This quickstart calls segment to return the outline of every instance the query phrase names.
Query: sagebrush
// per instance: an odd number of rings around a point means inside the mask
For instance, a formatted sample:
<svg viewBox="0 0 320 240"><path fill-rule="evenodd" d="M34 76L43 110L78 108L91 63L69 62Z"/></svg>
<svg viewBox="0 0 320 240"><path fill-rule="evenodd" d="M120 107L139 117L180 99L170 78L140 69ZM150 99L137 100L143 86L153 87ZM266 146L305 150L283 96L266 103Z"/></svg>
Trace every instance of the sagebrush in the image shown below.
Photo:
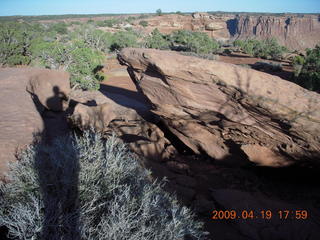
<svg viewBox="0 0 320 240"><path fill-rule="evenodd" d="M9 230L9 237L13 239L82 239L135 240L140 239L147 240L155 239L159 240L190 239L202 239L201 224L194 220L193 214L185 207L179 205L175 198L162 190L162 183L150 181L150 172L141 167L137 158L127 150L125 145L121 143L113 136L104 141L99 134L91 132L85 132L82 137L70 135L56 139L49 145L41 143L32 145L19 156L19 161L12 165L9 183L1 185L1 195L0 226L6 226Z"/></svg>

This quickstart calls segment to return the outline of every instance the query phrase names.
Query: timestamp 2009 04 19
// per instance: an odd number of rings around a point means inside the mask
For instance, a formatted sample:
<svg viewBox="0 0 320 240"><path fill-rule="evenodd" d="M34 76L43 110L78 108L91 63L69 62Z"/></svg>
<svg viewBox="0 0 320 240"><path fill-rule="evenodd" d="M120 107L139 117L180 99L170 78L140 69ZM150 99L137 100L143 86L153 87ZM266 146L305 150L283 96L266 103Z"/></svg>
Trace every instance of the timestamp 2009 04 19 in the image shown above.
<svg viewBox="0 0 320 240"><path fill-rule="evenodd" d="M309 215L307 210L279 210L275 211L269 210L262 210L258 211L254 210L244 210L240 211L232 210L213 210L211 219L214 220L237 220L235 219L244 220L261 219L270 220L274 218L277 218L283 220L291 219L294 220L303 220L308 219Z"/></svg>

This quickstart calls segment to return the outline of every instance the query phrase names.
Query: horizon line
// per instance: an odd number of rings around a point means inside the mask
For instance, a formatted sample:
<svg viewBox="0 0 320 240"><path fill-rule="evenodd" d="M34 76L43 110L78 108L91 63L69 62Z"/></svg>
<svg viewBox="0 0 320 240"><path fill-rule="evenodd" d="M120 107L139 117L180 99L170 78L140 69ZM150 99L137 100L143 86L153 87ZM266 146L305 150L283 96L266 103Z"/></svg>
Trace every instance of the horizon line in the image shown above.
<svg viewBox="0 0 320 240"><path fill-rule="evenodd" d="M74 15L126 15L145 14L156 14L158 13L150 12L138 12L134 13L73 13L53 14L49 14L29 15L0 15L0 17L31 17L36 16L34 17L45 16L55 16ZM174 14L178 12L183 13L189 14L196 13L202 13L200 12L207 13L250 13L279 14L312 14L319 15L320 13L320 12L268 12L260 11L262 12L250 11L212 11L208 10L210 11L202 11L182 12L178 11L166 12L162 12L162 14Z"/></svg>

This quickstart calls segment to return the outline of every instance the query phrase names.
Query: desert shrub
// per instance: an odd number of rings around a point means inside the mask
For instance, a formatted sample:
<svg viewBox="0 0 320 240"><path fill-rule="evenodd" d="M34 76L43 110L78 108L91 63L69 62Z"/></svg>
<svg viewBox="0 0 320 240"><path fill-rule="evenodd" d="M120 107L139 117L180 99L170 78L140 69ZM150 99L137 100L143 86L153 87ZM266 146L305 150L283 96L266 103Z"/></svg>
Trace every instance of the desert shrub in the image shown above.
<svg viewBox="0 0 320 240"><path fill-rule="evenodd" d="M112 43L112 34L108 32L106 32L96 29L92 26L88 25L84 25L78 29L72 34L72 38L75 39L82 39L86 45L87 47L95 49L101 51L105 53L108 53L111 45Z"/></svg>
<svg viewBox="0 0 320 240"><path fill-rule="evenodd" d="M95 21L92 19L90 19L86 22L89 24L93 24Z"/></svg>
<svg viewBox="0 0 320 240"><path fill-rule="evenodd" d="M59 23L52 24L49 29L49 31L53 31L59 34L64 35L68 33L67 24L63 22L59 22Z"/></svg>
<svg viewBox="0 0 320 240"><path fill-rule="evenodd" d="M103 21L96 21L95 25L96 23L96 26L100 27L104 27L107 26L105 22Z"/></svg>
<svg viewBox="0 0 320 240"><path fill-rule="evenodd" d="M94 71L96 67L102 64L104 57L102 53L96 50L87 47L83 41L73 41L67 44L63 44L59 42L49 42L38 45L36 50L34 54L36 59L44 66L51 69L62 69L67 71L71 74L70 81L72 86L77 85L81 88L85 90L95 90L99 89L99 82Z"/></svg>
<svg viewBox="0 0 320 240"><path fill-rule="evenodd" d="M243 40L235 40L234 42L234 46L238 47L241 49L246 53L255 57L263 58L268 59L281 59L283 55L287 50L284 46L279 45L276 39L274 38L270 38L265 40L261 40L252 39L241 41Z"/></svg>
<svg viewBox="0 0 320 240"><path fill-rule="evenodd" d="M105 25L108 27L112 27L120 22L118 21L120 20L113 18L105 20L104 21Z"/></svg>
<svg viewBox="0 0 320 240"><path fill-rule="evenodd" d="M142 14L138 16L138 19L143 19L148 18L148 15L146 14Z"/></svg>
<svg viewBox="0 0 320 240"><path fill-rule="evenodd" d="M154 29L150 35L146 37L145 42L145 47L149 48L162 49L162 50L171 48L170 47L170 42L167 35L162 34L157 28L155 29Z"/></svg>
<svg viewBox="0 0 320 240"><path fill-rule="evenodd" d="M161 9L157 9L156 12L157 15L160 16L162 15L162 10Z"/></svg>
<svg viewBox="0 0 320 240"><path fill-rule="evenodd" d="M110 47L110 51L119 50L126 47L137 47L138 45L138 39L136 34L132 31L121 31L113 34L112 39L112 43Z"/></svg>
<svg viewBox="0 0 320 240"><path fill-rule="evenodd" d="M71 24L74 25L81 25L81 22L77 21L72 21Z"/></svg>
<svg viewBox="0 0 320 240"><path fill-rule="evenodd" d="M29 64L31 60L31 54L29 50L29 47L33 38L33 34L30 30L30 26L25 24L10 22L0 23L0 64L12 66L22 64Z"/></svg>
<svg viewBox="0 0 320 240"><path fill-rule="evenodd" d="M217 41L211 38L206 34L201 32L195 32L184 30L177 30L179 31L174 31L170 36L171 42L171 46L172 50L177 50L186 51L204 54L214 53L215 52L219 49L219 45Z"/></svg>
<svg viewBox="0 0 320 240"><path fill-rule="evenodd" d="M299 65L299 64L302 66L299 72L296 72L296 75L295 82L303 87L308 89L314 91L320 92L320 46L318 45L313 49L307 49L305 58L301 57L297 58L294 60L294 64Z"/></svg>
<svg viewBox="0 0 320 240"><path fill-rule="evenodd" d="M302 56L299 55L294 57L292 62L294 70L294 76L297 77L300 75L301 71L305 61L305 58Z"/></svg>
<svg viewBox="0 0 320 240"><path fill-rule="evenodd" d="M144 27L147 27L148 26L148 22L144 20L142 21L140 21L139 24L140 25Z"/></svg>
<svg viewBox="0 0 320 240"><path fill-rule="evenodd" d="M136 17L130 16L128 17L124 20L124 21L128 23L132 23L135 19L136 21Z"/></svg>
<svg viewBox="0 0 320 240"><path fill-rule="evenodd" d="M19 156L19 161L12 164L10 177L12 181L1 185L0 212L0 225L8 228L10 238L31 240L44 239L75 239L98 240L102 239L133 240L140 239L149 240L168 239L172 240L189 239L202 239L201 224L194 220L193 214L185 207L180 206L175 198L162 190L162 183L151 181L149 177L150 173L139 165L139 161L134 155L127 151L126 146L117 141L115 137L110 137L106 141L102 140L101 135L85 131L82 137L72 136L66 136L55 139L49 146L42 143L32 145Z"/></svg>

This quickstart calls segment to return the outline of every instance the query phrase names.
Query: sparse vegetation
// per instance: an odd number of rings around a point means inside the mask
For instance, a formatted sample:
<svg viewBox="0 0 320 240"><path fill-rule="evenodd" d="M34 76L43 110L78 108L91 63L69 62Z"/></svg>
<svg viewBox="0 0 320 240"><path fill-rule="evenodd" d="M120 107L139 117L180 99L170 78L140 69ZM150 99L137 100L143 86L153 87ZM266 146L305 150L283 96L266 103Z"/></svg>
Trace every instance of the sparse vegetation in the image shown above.
<svg viewBox="0 0 320 240"><path fill-rule="evenodd" d="M296 56L293 62L294 67L295 71L295 82L303 87L308 89L314 91L320 92L320 46L318 45L313 49L307 49L306 56L307 57L297 56Z"/></svg>
<svg viewBox="0 0 320 240"><path fill-rule="evenodd" d="M158 29L154 29L150 35L151 36L146 37L145 42L145 46L148 48L152 48L164 50L170 48L170 41L168 36L161 33L160 33Z"/></svg>
<svg viewBox="0 0 320 240"><path fill-rule="evenodd" d="M147 27L148 26L148 22L144 20L142 21L140 21L139 24L140 25L144 27Z"/></svg>
<svg viewBox="0 0 320 240"><path fill-rule="evenodd" d="M59 22L59 23L52 24L49 29L49 31L53 31L57 33L58 34L64 35L68 33L67 24L63 22Z"/></svg>
<svg viewBox="0 0 320 240"><path fill-rule="evenodd" d="M207 34L199 32L194 32L185 30L181 30L175 31L171 34L167 35L160 33L158 29L154 29L150 36L146 37L145 42L145 46L149 48L164 49L169 49L177 51L192 52L198 54L209 54L216 53L219 48L218 42L208 36Z"/></svg>
<svg viewBox="0 0 320 240"><path fill-rule="evenodd" d="M261 40L252 39L248 40L235 40L234 42L234 46L238 47L243 51L246 53L255 57L267 59L275 59L273 60L281 59L283 55L287 50L284 46L279 45L275 38L269 38L271 39Z"/></svg>
<svg viewBox="0 0 320 240"><path fill-rule="evenodd" d="M82 240L123 239L131 240L142 239L147 240L168 239L172 240L189 239L202 239L201 224L194 220L193 214L185 207L179 205L175 198L162 190L162 183L151 181L149 172L141 167L138 160L134 155L127 151L125 145L118 142L114 136L105 141L97 134L85 131L82 137L68 136L57 138L49 145L39 143L32 146L19 155L19 162L13 163L10 176L11 181L5 184L1 184L0 213L0 226L8 227L10 239L78 239Z"/></svg>
<svg viewBox="0 0 320 240"><path fill-rule="evenodd" d="M36 32L38 25L33 29L30 25L26 24L11 22L6 22L1 24L0 25L0 64L5 65L13 66L14 65L26 65L30 64L32 58L30 50L30 46L32 45L32 41L38 36L37 32Z"/></svg>
<svg viewBox="0 0 320 240"><path fill-rule="evenodd" d="M215 53L219 48L219 46L218 42L208 36L207 34L199 32L195 32L184 30L179 30L174 32L170 35L171 45L171 49L174 50L193 52L203 54Z"/></svg>
<svg viewBox="0 0 320 240"><path fill-rule="evenodd" d="M114 51L115 50L121 50L122 48L129 47L138 47L138 38L136 34L132 31L122 31L118 32L117 31L114 35L113 33L113 41L110 47L110 50Z"/></svg>

